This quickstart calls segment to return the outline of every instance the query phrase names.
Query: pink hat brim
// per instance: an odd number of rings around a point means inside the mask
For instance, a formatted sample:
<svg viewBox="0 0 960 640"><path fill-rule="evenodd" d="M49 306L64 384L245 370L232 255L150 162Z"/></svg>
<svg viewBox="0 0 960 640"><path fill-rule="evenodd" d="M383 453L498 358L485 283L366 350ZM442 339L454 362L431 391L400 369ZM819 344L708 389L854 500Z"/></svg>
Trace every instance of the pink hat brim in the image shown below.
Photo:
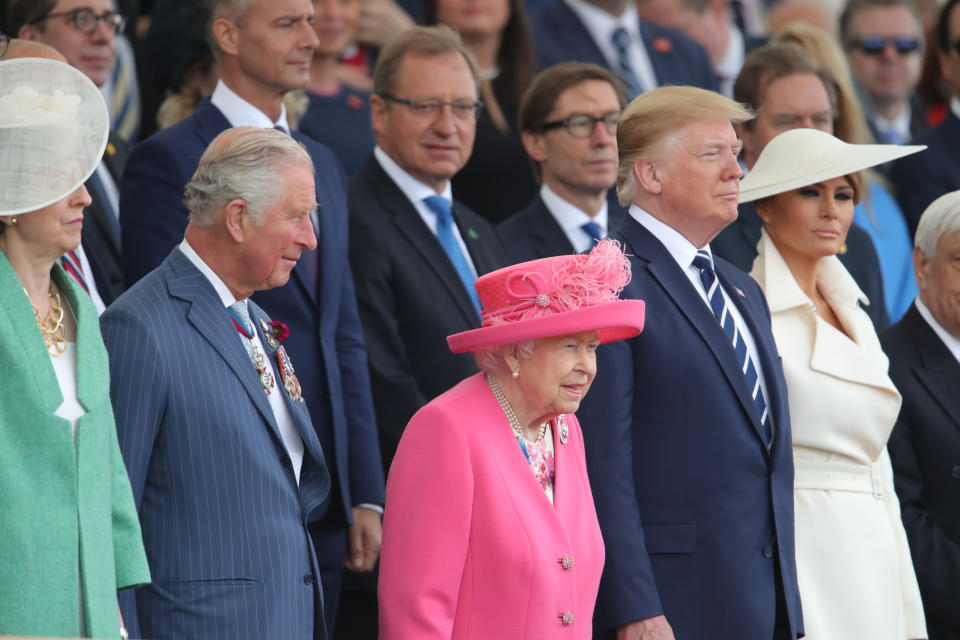
<svg viewBox="0 0 960 640"><path fill-rule="evenodd" d="M600 342L605 343L633 337L642 332L645 315L645 303L641 300L617 300L612 302L535 318L475 329L448 336L447 341L452 353L464 353L494 346L541 338L571 334L594 330L598 332Z"/></svg>

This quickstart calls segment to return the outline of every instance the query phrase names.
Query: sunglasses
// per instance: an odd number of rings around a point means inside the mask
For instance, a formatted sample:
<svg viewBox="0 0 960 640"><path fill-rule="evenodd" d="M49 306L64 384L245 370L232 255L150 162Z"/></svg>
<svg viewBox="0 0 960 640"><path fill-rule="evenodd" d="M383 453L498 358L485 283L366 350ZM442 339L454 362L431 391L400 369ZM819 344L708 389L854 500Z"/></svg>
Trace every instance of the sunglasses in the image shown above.
<svg viewBox="0 0 960 640"><path fill-rule="evenodd" d="M905 55L917 51L920 47L920 42L918 38L911 36L885 37L883 36L864 36L851 41L849 46L859 49L863 53L867 55L879 55L884 52L888 44L893 46L897 53L901 55Z"/></svg>

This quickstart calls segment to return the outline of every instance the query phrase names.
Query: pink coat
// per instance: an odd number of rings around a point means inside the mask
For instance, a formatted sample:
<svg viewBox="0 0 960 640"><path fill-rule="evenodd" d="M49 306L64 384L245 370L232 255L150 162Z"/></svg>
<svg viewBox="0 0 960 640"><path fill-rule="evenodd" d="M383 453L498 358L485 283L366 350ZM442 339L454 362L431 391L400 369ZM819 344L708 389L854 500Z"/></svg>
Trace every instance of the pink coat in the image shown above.
<svg viewBox="0 0 960 640"><path fill-rule="evenodd" d="M593 610L604 560L604 549L585 466L582 435L575 416L566 415L570 437L562 444L556 423L553 427L556 465L555 504L551 504L535 478L500 407L480 373L465 380L418 411L404 431L387 483L379 590L381 640L476 639L591 639Z"/></svg>

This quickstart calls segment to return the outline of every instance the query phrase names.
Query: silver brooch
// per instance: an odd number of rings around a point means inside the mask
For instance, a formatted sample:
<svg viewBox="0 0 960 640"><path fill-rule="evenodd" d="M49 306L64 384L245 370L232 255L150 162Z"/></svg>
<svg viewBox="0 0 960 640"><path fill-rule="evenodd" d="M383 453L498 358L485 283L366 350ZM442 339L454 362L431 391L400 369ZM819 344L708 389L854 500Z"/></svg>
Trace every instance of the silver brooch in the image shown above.
<svg viewBox="0 0 960 640"><path fill-rule="evenodd" d="M558 418L559 432L560 443L564 444L567 442L569 434L569 430L565 419L565 415L560 415Z"/></svg>

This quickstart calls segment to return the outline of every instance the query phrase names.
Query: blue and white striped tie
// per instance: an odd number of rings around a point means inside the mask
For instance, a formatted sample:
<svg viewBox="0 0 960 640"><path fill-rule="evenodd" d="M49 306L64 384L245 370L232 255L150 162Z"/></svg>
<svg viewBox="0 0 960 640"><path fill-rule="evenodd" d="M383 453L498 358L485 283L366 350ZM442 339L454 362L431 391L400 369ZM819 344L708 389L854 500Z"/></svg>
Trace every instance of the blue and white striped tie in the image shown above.
<svg viewBox="0 0 960 640"><path fill-rule="evenodd" d="M772 433L767 408L756 367L748 351L745 343L739 334L733 317L729 311L709 254L700 249L691 264L698 269L711 307L733 347L760 418L761 432L766 444L770 445Z"/></svg>
<svg viewBox="0 0 960 640"><path fill-rule="evenodd" d="M614 70L616 74L623 82L627 90L629 99L633 99L644 91L634 69L630 61L630 51L631 39L630 35L624 27L618 26L611 35L611 39L617 58L617 63L618 69Z"/></svg>

